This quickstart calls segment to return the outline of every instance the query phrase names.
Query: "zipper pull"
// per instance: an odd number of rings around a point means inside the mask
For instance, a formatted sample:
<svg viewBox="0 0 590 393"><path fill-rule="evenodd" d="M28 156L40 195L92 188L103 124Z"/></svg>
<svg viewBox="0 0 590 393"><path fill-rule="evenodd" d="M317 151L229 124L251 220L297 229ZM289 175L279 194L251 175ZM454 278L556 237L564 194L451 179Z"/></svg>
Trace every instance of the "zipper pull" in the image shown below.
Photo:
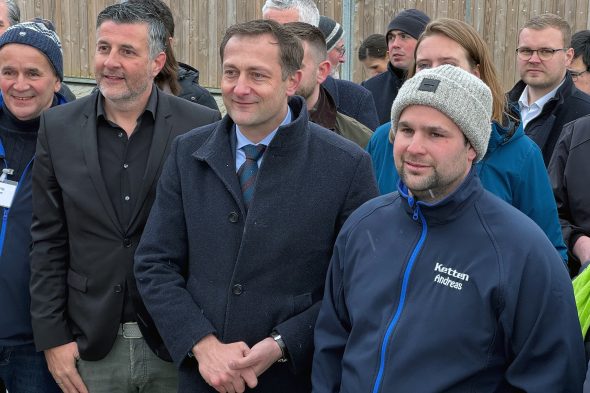
<svg viewBox="0 0 590 393"><path fill-rule="evenodd" d="M418 221L419 215L419 207L416 203L416 206L413 212L413 220Z"/></svg>

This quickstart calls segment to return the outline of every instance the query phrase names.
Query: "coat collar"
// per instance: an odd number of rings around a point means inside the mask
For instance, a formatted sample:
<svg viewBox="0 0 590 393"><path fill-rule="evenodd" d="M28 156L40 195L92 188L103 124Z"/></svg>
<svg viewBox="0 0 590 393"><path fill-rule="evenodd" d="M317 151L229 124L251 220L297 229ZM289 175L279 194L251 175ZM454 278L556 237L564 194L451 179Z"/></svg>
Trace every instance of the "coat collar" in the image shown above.
<svg viewBox="0 0 590 393"><path fill-rule="evenodd" d="M235 130L234 123L229 115L225 115L222 120L218 123L204 143L192 154L195 159L207 163L224 184L244 213L245 212L239 184L235 169L235 155L232 149L235 145L234 136ZM277 156L284 155L293 148L307 140L309 132L307 107L303 98L298 96L290 97L288 104L292 112L292 119L291 123L281 126L267 148L265 154L271 154Z"/></svg>
<svg viewBox="0 0 590 393"><path fill-rule="evenodd" d="M402 204L403 207L410 216L415 215L420 211L429 225L441 225L453 221L467 210L468 207L474 204L476 200L480 198L484 191L474 165L468 174L461 184L449 195L440 201L430 204L421 201L417 201L409 196L408 190L405 184L400 179L398 183L398 189L401 196L407 202Z"/></svg>

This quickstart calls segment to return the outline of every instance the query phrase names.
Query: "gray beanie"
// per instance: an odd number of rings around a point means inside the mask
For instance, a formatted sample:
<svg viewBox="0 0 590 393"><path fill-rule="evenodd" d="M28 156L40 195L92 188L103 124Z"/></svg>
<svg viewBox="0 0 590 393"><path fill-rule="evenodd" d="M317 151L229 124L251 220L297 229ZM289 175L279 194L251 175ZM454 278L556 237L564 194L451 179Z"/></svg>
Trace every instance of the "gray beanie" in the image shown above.
<svg viewBox="0 0 590 393"><path fill-rule="evenodd" d="M335 48L335 47L338 42L342 37L344 32L340 24L332 19L325 16L320 16L319 27L325 38L327 50L328 52Z"/></svg>
<svg viewBox="0 0 590 393"><path fill-rule="evenodd" d="M17 24L10 27L0 36L0 48L8 44L14 43L28 45L37 49L45 55L54 69L56 74L60 80L63 80L63 58L60 40L55 31L51 22L38 19Z"/></svg>
<svg viewBox="0 0 590 393"><path fill-rule="evenodd" d="M393 104L391 112L392 134L395 135L401 113L407 107L413 105L422 105L434 108L448 116L459 128L470 142L477 154L476 158L477 162L482 159L486 153L491 131L492 103L493 98L489 87L475 76L458 67L449 65L443 65L438 67L421 71L402 85Z"/></svg>

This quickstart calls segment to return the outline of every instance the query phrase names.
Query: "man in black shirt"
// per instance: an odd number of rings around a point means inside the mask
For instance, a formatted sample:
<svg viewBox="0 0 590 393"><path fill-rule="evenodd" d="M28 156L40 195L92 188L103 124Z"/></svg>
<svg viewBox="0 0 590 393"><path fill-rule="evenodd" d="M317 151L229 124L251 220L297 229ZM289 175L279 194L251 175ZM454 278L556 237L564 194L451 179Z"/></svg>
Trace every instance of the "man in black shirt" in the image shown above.
<svg viewBox="0 0 590 393"><path fill-rule="evenodd" d="M164 362L170 358L138 295L132 270L134 254L155 196L155 187L173 137L196 127L219 120L219 112L161 92L153 82L165 62L166 29L144 4L125 3L109 6L100 13L97 20L95 67L98 91L63 107L63 110L49 112L41 118L37 156L33 172L33 221L31 229L33 240L31 268L31 309L36 347L45 353L51 373L63 390L69 392L111 392L126 387L127 391L167 392L176 390L176 371L172 364Z"/></svg>

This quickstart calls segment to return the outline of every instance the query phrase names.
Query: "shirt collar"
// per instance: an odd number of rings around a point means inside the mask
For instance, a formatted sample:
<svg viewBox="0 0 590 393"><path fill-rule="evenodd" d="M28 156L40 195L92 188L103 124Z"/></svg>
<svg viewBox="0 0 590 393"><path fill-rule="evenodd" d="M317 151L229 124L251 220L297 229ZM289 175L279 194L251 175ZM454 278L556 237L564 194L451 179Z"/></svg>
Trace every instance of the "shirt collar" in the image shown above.
<svg viewBox="0 0 590 393"><path fill-rule="evenodd" d="M158 90L154 84L152 84L152 88L151 93L145 108L140 117L144 115L146 112L150 113L155 122L156 113L158 98ZM97 111L96 115L98 121L101 117L107 120L106 113L104 107L104 96L99 91L99 97L97 107Z"/></svg>
<svg viewBox="0 0 590 393"><path fill-rule="evenodd" d="M236 129L236 136L237 138L236 149L240 149L244 146L251 144L255 145L262 144L268 146L274 137L277 132L279 127L291 123L292 117L292 113L290 108L288 106L288 111L285 117L280 125L262 140L256 144L251 141L242 133L237 124L235 125Z"/></svg>
<svg viewBox="0 0 590 393"><path fill-rule="evenodd" d="M531 104L528 103L528 85L526 85L518 101L521 111L523 107L526 108L536 106L541 109L546 103L556 95L557 91L563 84L565 80L564 78L557 87Z"/></svg>

